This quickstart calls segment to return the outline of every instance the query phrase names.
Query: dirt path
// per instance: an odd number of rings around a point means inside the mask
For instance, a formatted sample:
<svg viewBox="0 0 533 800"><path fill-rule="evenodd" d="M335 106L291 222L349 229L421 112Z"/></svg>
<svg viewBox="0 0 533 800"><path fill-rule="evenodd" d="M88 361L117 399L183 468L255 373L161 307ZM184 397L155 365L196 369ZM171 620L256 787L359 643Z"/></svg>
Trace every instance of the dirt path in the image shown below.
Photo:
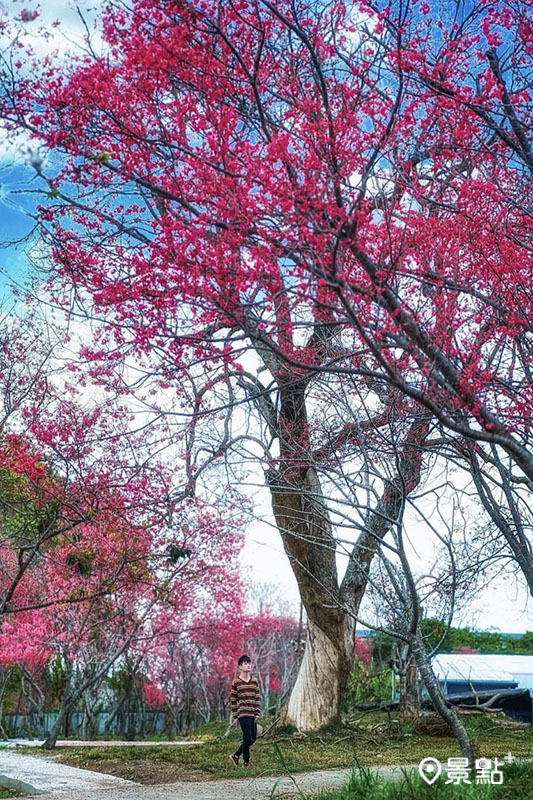
<svg viewBox="0 0 533 800"><path fill-rule="evenodd" d="M257 777L200 782L187 781L170 784L145 786L103 774L66 766L51 759L37 758L30 755L21 755L8 749L1 749L0 756L0 783L17 788L14 782L18 780L21 784L18 788L30 793L32 787L41 800L116 800L263 800L267 798L291 795L296 796L301 792L315 792L321 789L335 789L346 782L350 773L350 769L323 770L310 773L295 774L294 778ZM385 777L401 777L401 767L386 767L378 769Z"/></svg>
<svg viewBox="0 0 533 800"><path fill-rule="evenodd" d="M116 788L107 788L83 792L67 793L72 800L266 800L272 797L300 797L300 792L311 793L321 790L340 788L347 780L351 771L347 768L336 770L327 770L295 775L294 780L287 778L260 777L202 782L180 782L175 784L142 786L137 784ZM388 767L378 770L384 777L397 778L402 777L401 768ZM66 793L56 792L40 796L40 800L59 800L67 797Z"/></svg>
<svg viewBox="0 0 533 800"><path fill-rule="evenodd" d="M7 748L0 750L0 785L26 793L48 794L53 792L54 796L67 795L74 798L86 791L90 792L95 788L102 792L118 787L136 785L129 781L113 776L87 770L83 770L57 763L53 758L35 757L31 755L24 755Z"/></svg>

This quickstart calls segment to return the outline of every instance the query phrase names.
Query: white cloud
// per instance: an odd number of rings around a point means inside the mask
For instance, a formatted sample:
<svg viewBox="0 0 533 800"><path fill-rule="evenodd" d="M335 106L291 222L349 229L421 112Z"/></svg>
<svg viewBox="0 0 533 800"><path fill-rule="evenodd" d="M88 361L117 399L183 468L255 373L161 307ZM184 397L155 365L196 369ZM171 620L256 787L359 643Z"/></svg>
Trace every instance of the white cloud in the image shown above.
<svg viewBox="0 0 533 800"><path fill-rule="evenodd" d="M36 55L45 55L56 49L60 55L86 44L87 30L90 35L93 48L102 45L102 40L97 28L99 19L105 6L104 0L49 0L40 4L32 0L3 0L0 4L1 16L13 25L12 30L17 29L20 40L25 46L29 46ZM3 48L8 43L5 33L1 40ZM37 12L37 16L33 19L33 12Z"/></svg>
<svg viewBox="0 0 533 800"><path fill-rule="evenodd" d="M8 24L0 36L0 53L7 67L12 62L15 70L19 76L32 71L34 61L40 62L53 55L56 64L67 58L68 54L79 54L89 46L99 56L108 49L98 28L105 4L104 0L48 0L40 5L33 0L0 0L0 19ZM14 164L43 165L44 153L31 135L24 131L13 133L0 124L0 162ZM16 40L17 46L13 51L13 44ZM34 12L39 12L33 20Z"/></svg>

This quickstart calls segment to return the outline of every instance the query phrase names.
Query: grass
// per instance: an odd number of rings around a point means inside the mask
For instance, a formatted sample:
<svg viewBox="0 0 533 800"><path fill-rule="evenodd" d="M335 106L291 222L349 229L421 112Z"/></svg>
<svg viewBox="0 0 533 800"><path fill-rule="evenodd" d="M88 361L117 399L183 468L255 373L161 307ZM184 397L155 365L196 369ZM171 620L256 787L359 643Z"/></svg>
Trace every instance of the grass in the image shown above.
<svg viewBox="0 0 533 800"><path fill-rule="evenodd" d="M10 798L21 797L21 795L8 789L1 786L0 787L0 798L4 799L5 798Z"/></svg>
<svg viewBox="0 0 533 800"><path fill-rule="evenodd" d="M445 762L450 756L460 755L456 742L450 737L417 734L396 716L374 713L354 720L350 726L338 726L307 735L294 733L291 729L278 729L255 744L252 751L252 767L245 775L280 775L288 771L295 773L330 768L352 768L356 763L365 766L417 764L428 755ZM223 738L227 723L214 723L194 732L191 739L204 739L202 745L145 747L111 746L107 747L57 748L60 759L63 763L104 772L148 784L168 783L181 780L208 780L243 776L243 770L234 768L229 759L241 739L234 728L229 737ZM533 757L533 733L531 729L509 729L498 716L468 716L464 718L477 745L480 756L502 758L510 751L514 757Z"/></svg>
<svg viewBox="0 0 533 800"><path fill-rule="evenodd" d="M339 800L514 800L518 798L525 800L533 798L533 763L515 763L503 768L504 776L502 785L480 784L473 782L469 785L464 783L458 785L446 784L445 778L441 778L431 785L426 784L417 774L404 774L403 778L396 781L386 781L365 770L355 771L346 786L340 790L305 796L305 800Z"/></svg>

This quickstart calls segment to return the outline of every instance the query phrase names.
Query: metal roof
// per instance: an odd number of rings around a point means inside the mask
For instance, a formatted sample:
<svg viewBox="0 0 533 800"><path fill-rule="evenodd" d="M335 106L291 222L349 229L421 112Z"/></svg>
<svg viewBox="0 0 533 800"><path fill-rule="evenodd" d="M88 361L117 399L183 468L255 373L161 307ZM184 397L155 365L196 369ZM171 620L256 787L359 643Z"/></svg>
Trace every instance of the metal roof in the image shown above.
<svg viewBox="0 0 533 800"><path fill-rule="evenodd" d="M485 681L506 683L516 682L520 688L528 688L533 694L533 655L476 654L450 653L452 654L440 654L434 657L432 664L437 678L442 681L459 681L478 682Z"/></svg>

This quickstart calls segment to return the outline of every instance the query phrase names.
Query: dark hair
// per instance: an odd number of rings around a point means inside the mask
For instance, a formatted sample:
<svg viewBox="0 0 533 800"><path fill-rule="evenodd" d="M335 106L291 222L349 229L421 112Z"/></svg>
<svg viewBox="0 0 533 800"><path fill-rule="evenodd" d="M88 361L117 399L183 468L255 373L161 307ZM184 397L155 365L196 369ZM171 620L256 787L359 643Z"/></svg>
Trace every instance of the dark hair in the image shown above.
<svg viewBox="0 0 533 800"><path fill-rule="evenodd" d="M251 661L250 657L248 655L244 654L238 659L238 666L240 666L244 663L250 663Z"/></svg>

